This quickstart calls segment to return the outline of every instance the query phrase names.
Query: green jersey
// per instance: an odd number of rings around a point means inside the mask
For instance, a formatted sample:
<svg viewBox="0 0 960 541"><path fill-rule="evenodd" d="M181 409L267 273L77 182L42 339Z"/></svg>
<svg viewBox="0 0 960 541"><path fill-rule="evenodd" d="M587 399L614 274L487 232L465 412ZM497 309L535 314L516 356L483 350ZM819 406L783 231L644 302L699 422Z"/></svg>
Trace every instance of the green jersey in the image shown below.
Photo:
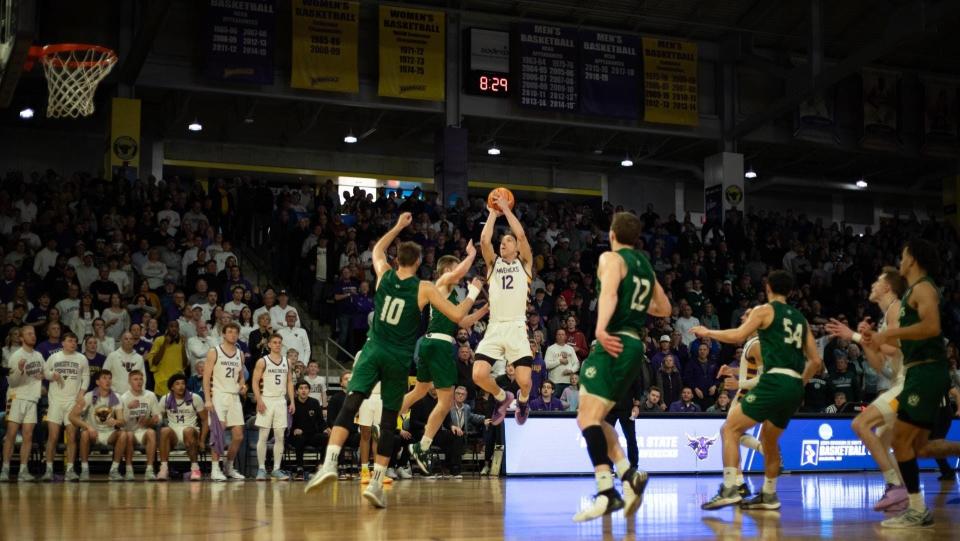
<svg viewBox="0 0 960 541"><path fill-rule="evenodd" d="M934 337L918 340L901 340L901 348L905 365L914 362L931 360L946 363L946 351L942 333ZM936 289L936 285L930 277L925 276L907 289L901 301L901 306L899 316L899 326L903 328L919 323L920 317L916 309L909 304L909 300L916 284L923 282L928 282Z"/></svg>
<svg viewBox="0 0 960 541"><path fill-rule="evenodd" d="M624 248L616 252L624 261L626 268L626 274L620 282L617 293L618 299L614 312L607 326L607 331L611 333L622 332L627 332L642 336L642 331L646 322L647 312L656 281L655 272L646 257L637 250ZM598 295L601 287L600 281L598 276L597 289Z"/></svg>
<svg viewBox="0 0 960 541"><path fill-rule="evenodd" d="M413 354L421 321L421 312L418 301L420 279L414 275L402 281L393 269L389 269L381 278L375 297L375 310L371 329L368 335L370 341Z"/></svg>
<svg viewBox="0 0 960 541"><path fill-rule="evenodd" d="M774 319L766 329L759 329L758 333L763 354L764 372L768 372L774 368L783 368L793 370L799 373L803 372L806 360L803 349L808 329L808 323L803 315L793 307L778 301L772 301L768 304L774 309Z"/></svg>
<svg viewBox="0 0 960 541"><path fill-rule="evenodd" d="M428 334L441 334L454 337L458 329L458 325L452 321L435 308L431 307L431 316L427 331ZM447 300L455 305L459 304L456 292L452 290Z"/></svg>

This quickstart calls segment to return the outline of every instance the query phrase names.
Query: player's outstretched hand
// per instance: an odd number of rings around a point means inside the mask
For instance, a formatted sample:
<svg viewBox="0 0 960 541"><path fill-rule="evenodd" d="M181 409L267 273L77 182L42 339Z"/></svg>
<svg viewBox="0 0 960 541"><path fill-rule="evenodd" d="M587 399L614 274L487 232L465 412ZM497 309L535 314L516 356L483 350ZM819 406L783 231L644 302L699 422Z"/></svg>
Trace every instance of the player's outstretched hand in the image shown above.
<svg viewBox="0 0 960 541"><path fill-rule="evenodd" d="M852 340L853 332L848 326L833 318L831 318L825 326L827 333L831 336L847 340Z"/></svg>
<svg viewBox="0 0 960 541"><path fill-rule="evenodd" d="M623 345L621 340L617 335L612 335L605 331L603 331L596 334L596 338L606 352L616 359L619 355L623 350Z"/></svg>
<svg viewBox="0 0 960 541"><path fill-rule="evenodd" d="M696 326L691 329L692 333L699 338L705 338L710 330L703 326Z"/></svg>
<svg viewBox="0 0 960 541"><path fill-rule="evenodd" d="M863 321L858 324L858 332L862 334L868 331L872 331L874 328L873 323L870 317L865 317Z"/></svg>
<svg viewBox="0 0 960 541"><path fill-rule="evenodd" d="M482 289L484 283L482 279L478 277L474 277L471 283L473 286L479 289Z"/></svg>
<svg viewBox="0 0 960 541"><path fill-rule="evenodd" d="M494 200L494 204L501 216L510 210L509 201L505 197L501 196L497 196Z"/></svg>
<svg viewBox="0 0 960 541"><path fill-rule="evenodd" d="M399 217L396 224L402 228L406 228L412 223L413 217L410 212L402 212Z"/></svg>
<svg viewBox="0 0 960 541"><path fill-rule="evenodd" d="M466 252L468 256L475 256L476 252L476 247L473 242L471 238L467 241L466 248Z"/></svg>

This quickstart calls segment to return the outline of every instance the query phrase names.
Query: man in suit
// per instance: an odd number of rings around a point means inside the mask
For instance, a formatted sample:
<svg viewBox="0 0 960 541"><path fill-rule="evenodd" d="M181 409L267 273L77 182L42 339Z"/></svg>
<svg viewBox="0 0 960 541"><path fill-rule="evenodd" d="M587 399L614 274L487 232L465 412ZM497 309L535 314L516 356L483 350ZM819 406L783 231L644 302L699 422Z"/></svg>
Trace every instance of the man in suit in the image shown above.
<svg viewBox="0 0 960 541"><path fill-rule="evenodd" d="M457 386L454 393L454 404L449 413L450 430L445 432L444 439L448 440L444 444L448 464L451 474L456 478L462 478L462 457L468 434L475 435L479 426L487 425L491 422L482 415L473 413L470 405L465 403L467 396L467 389L462 386Z"/></svg>

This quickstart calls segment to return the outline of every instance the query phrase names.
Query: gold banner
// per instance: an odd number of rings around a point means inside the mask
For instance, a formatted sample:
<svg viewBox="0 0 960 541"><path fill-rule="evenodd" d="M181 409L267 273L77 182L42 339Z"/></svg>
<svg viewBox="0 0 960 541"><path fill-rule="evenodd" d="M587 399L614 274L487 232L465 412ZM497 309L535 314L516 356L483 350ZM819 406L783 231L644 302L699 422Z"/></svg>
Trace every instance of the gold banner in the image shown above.
<svg viewBox="0 0 960 541"><path fill-rule="evenodd" d="M441 12L380 5L379 15L379 79L378 92L380 96L437 101L445 100L445 14Z"/></svg>
<svg viewBox="0 0 960 541"><path fill-rule="evenodd" d="M679 41L644 37L643 41L644 63L644 120L648 122L696 126L699 120L698 110L697 57L698 50L695 42Z"/></svg>
<svg viewBox="0 0 960 541"><path fill-rule="evenodd" d="M135 179L140 166L141 144L140 127L141 115L141 103L139 99L118 98L114 97L111 103L111 127L106 168L107 173L111 178L123 169L123 175L128 178L132 174Z"/></svg>
<svg viewBox="0 0 960 541"><path fill-rule="evenodd" d="M358 38L359 2L348 1L292 0L292 39L291 86L297 88L354 93L359 93L358 70Z"/></svg>

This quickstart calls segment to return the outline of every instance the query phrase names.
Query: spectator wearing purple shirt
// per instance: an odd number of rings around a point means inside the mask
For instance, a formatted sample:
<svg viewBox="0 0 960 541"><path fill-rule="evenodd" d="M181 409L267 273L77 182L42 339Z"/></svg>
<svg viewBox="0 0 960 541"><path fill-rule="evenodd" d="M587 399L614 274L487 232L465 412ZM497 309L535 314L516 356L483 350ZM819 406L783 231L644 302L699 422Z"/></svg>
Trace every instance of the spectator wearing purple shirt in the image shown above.
<svg viewBox="0 0 960 541"><path fill-rule="evenodd" d="M700 344L696 358L691 360L684 369L683 380L685 385L691 387L701 410L707 407L713 403L718 389L717 379L718 366L710 357L710 347L705 344Z"/></svg>
<svg viewBox="0 0 960 541"><path fill-rule="evenodd" d="M663 359L668 355L674 355L674 353L671 349L671 340L669 335L664 334L660 337L659 344L659 350L651 356L650 364L654 373L659 371L663 363Z"/></svg>
<svg viewBox="0 0 960 541"><path fill-rule="evenodd" d="M681 399L671 403L668 411L670 412L693 413L702 411L699 405L693 402L694 393L690 387L684 387L681 393Z"/></svg>
<svg viewBox="0 0 960 541"><path fill-rule="evenodd" d="M532 377L533 385L531 389L531 399L537 399L540 395L540 388L547 377L547 371L544 359L536 340L529 340L531 350L534 354L534 358L532 364Z"/></svg>
<svg viewBox="0 0 960 541"><path fill-rule="evenodd" d="M96 385L97 376L101 370L106 360L106 356L97 351L99 343L95 336L89 335L84 341L83 353L87 360L91 379L89 383L88 390L92 390Z"/></svg>
<svg viewBox="0 0 960 541"><path fill-rule="evenodd" d="M344 267L341 271L341 278L337 281L334 291L334 299L336 303L336 307L338 334L338 344L342 347L348 347L348 341L352 320L352 312L353 308L352 299L357 293L358 289L358 283L352 279L350 267Z"/></svg>
<svg viewBox="0 0 960 541"><path fill-rule="evenodd" d="M371 295L369 282L364 281L360 283L357 294L351 297L352 311L352 318L351 327L352 335L350 341L349 350L353 352L359 351L365 341L367 332L369 328L368 316L375 308L373 295Z"/></svg>
<svg viewBox="0 0 960 541"><path fill-rule="evenodd" d="M36 351L40 353L45 360L55 353L63 349L61 341L62 328L59 322L52 322L47 324L45 333L48 339L36 346Z"/></svg>
<svg viewBox="0 0 960 541"><path fill-rule="evenodd" d="M561 401L553 395L554 391L554 384L549 380L545 380L540 387L540 397L530 401L530 407L531 411L564 411L565 409Z"/></svg>

